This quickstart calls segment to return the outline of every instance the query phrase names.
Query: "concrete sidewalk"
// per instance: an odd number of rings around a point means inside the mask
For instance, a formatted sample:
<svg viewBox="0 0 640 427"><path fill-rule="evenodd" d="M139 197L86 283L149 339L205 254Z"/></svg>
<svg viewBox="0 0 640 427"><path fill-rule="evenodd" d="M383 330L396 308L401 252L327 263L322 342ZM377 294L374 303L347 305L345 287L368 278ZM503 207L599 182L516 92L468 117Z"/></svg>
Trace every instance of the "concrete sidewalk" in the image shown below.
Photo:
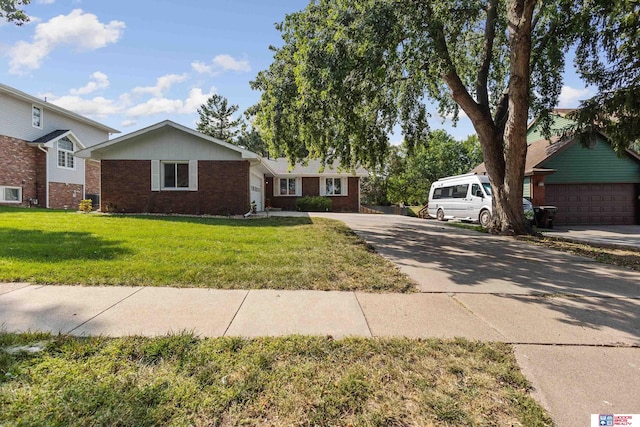
<svg viewBox="0 0 640 427"><path fill-rule="evenodd" d="M553 229L543 230L543 234L547 236L558 237L579 241L589 242L601 244L623 246L628 246L636 248L640 248L640 225L612 225L608 226L602 225L594 225L584 226L577 225L573 226L557 226Z"/></svg>
<svg viewBox="0 0 640 427"><path fill-rule="evenodd" d="M342 221L415 280L421 292L413 294L376 294L356 292L179 289L173 288L35 286L25 284L0 284L0 328L9 331L41 330L79 335L163 335L169 332L191 331L201 336L253 336L300 334L377 337L399 336L429 338L463 337L474 340L507 342L514 345L518 361L535 388L534 396L548 409L558 426L588 425L591 413L640 413L640 284L640 274L600 264L587 259L536 247L514 240L443 226L435 222L395 216L346 214L322 214Z"/></svg>

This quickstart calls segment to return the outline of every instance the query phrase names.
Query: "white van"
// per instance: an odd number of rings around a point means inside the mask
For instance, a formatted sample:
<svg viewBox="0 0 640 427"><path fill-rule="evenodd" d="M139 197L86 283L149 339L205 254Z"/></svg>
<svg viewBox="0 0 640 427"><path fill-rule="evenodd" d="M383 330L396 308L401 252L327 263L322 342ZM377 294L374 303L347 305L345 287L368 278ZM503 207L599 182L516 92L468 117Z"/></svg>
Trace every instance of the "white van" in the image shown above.
<svg viewBox="0 0 640 427"><path fill-rule="evenodd" d="M491 188L488 175L468 174L443 178L433 183L430 188L427 211L430 217L443 221L450 219L458 219L472 221L477 221L485 228L491 220L492 210ZM523 198L523 208L525 212L533 209L531 202Z"/></svg>

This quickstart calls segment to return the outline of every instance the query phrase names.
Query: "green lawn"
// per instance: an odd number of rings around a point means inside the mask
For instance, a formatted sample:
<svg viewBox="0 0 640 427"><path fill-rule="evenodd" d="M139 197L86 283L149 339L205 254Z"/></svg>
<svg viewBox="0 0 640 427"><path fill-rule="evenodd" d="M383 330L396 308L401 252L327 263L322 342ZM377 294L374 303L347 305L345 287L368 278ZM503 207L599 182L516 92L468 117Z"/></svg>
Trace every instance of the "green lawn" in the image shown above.
<svg viewBox="0 0 640 427"><path fill-rule="evenodd" d="M114 216L43 210L0 207L0 281L24 281L43 284L128 285L256 289L260 288L283 289L354 290L406 292L414 289L412 282L392 264L381 257L342 223L322 218L298 218L230 219L152 216Z"/></svg>
<svg viewBox="0 0 640 427"><path fill-rule="evenodd" d="M0 425L57 426L111 425L134 426L176 425L371 426L509 426L513 425L540 426L552 424L547 414L529 395L529 385L517 366L511 347L506 344L469 342L465 340L349 339L337 341L327 338L299 337L248 339L233 338L199 339L187 334L157 338L79 338L38 334L0 334ZM36 343L45 349L39 352L16 351L16 346Z"/></svg>

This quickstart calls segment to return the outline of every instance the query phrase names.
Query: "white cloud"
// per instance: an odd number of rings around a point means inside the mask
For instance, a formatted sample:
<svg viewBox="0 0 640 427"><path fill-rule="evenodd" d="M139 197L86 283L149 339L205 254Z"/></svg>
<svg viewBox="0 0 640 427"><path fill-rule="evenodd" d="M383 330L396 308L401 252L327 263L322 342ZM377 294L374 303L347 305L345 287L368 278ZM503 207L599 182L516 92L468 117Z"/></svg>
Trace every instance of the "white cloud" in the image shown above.
<svg viewBox="0 0 640 427"><path fill-rule="evenodd" d="M102 118L112 115L122 113L125 108L125 106L121 99L117 100L108 99L103 97L95 97L91 99L85 99L79 96L70 95L66 95L58 98L50 95L47 97L49 102L74 112L81 115Z"/></svg>
<svg viewBox="0 0 640 427"><path fill-rule="evenodd" d="M225 55L218 55L213 59L213 63L224 71L229 71L250 72L251 68L249 62L246 60L237 60L229 55L223 54Z"/></svg>
<svg viewBox="0 0 640 427"><path fill-rule="evenodd" d="M37 3L42 4L51 4L55 3L55 0L38 0Z"/></svg>
<svg viewBox="0 0 640 427"><path fill-rule="evenodd" d="M105 89L109 87L109 81L107 75L101 72L97 71L91 75L92 80L84 86L80 88L76 89L71 89L70 92L71 95L86 95L94 92L101 89Z"/></svg>
<svg viewBox="0 0 640 427"><path fill-rule="evenodd" d="M191 65L193 70L201 74L208 74L214 76L226 71L247 72L251 72L251 67L249 61L245 59L242 60L236 59L227 54L221 54L213 58L210 65L200 61L194 61Z"/></svg>
<svg viewBox="0 0 640 427"><path fill-rule="evenodd" d="M125 27L125 23L120 21L112 21L108 24L100 23L96 15L84 12L80 9L75 9L68 15L60 15L51 19L48 22L37 24L32 42L20 41L9 49L10 63L10 74L20 74L28 70L34 70L39 68L44 58L57 47L63 45L69 45L80 51L88 51L101 48L109 44L117 42L121 36Z"/></svg>
<svg viewBox="0 0 640 427"><path fill-rule="evenodd" d="M207 65L204 63L199 61L195 61L191 63L192 69L198 73L203 74L212 74L213 72L213 68L211 65Z"/></svg>
<svg viewBox="0 0 640 427"><path fill-rule="evenodd" d="M590 98L595 95L594 91L589 88L578 89L565 85L562 88L559 98L559 103L558 107L563 108L570 108L577 107L581 101Z"/></svg>
<svg viewBox="0 0 640 427"><path fill-rule="evenodd" d="M134 126L138 123L137 122L136 120L125 120L121 122L121 126L124 127L129 127Z"/></svg>
<svg viewBox="0 0 640 427"><path fill-rule="evenodd" d="M208 98L215 93L215 88L211 88L211 92L205 94L201 88L194 88L190 90L189 95L186 100L176 99L172 99L157 97L152 98L143 103L139 104L127 109L126 116L135 118L160 114L190 114L195 113L200 106L205 103Z"/></svg>
<svg viewBox="0 0 640 427"><path fill-rule="evenodd" d="M155 86L143 87L136 87L133 89L133 93L138 94L143 94L147 93L159 98L163 96L164 92L166 92L173 84L182 82L187 78L187 74L167 74L169 75L162 76L158 78Z"/></svg>

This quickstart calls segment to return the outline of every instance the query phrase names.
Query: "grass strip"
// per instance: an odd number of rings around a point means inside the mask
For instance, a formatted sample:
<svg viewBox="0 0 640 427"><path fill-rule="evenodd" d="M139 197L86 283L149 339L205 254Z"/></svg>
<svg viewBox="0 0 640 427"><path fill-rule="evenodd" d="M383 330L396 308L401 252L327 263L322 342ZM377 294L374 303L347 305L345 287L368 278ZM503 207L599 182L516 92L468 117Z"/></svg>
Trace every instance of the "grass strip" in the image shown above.
<svg viewBox="0 0 640 427"><path fill-rule="evenodd" d="M255 339L229 338L200 339L188 334L151 338L132 337L115 339L98 337L86 338L40 334L0 334L0 425L60 426L111 425L151 426L156 425L182 425L369 426L552 425L549 416L529 395L529 385L517 366L512 348L506 344L473 342L461 339L451 340L370 339L358 338L334 340L329 337L292 337ZM42 351L28 351L38 346L45 347Z"/></svg>

